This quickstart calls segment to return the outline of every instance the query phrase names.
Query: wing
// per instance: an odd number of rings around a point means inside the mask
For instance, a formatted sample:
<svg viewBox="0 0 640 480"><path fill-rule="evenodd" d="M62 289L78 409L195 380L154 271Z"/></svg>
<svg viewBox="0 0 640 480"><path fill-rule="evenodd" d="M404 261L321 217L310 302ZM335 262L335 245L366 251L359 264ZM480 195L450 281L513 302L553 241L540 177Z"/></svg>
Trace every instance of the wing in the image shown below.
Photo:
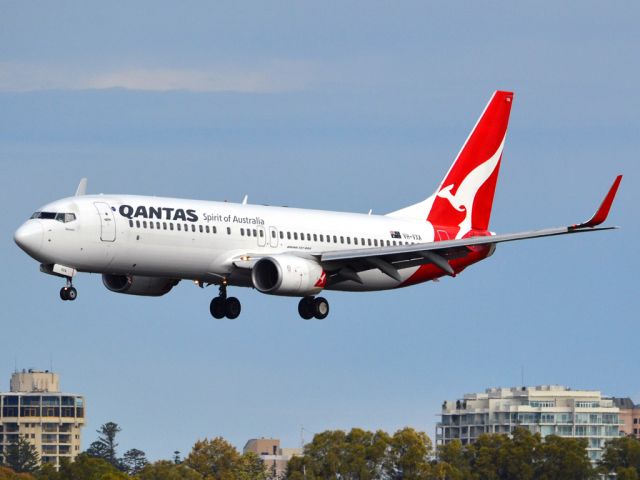
<svg viewBox="0 0 640 480"><path fill-rule="evenodd" d="M464 257L476 246L487 245L494 245L499 243L529 239L613 229L618 227L598 227L606 220L623 175L618 175L597 211L588 221L570 226L498 235L469 237L463 239L397 246L333 251L322 253L317 257L324 269L335 274L337 281L352 280L362 284L358 272L376 268L397 281L401 280L399 269L433 263L448 275L454 275L454 271L449 262L454 259Z"/></svg>

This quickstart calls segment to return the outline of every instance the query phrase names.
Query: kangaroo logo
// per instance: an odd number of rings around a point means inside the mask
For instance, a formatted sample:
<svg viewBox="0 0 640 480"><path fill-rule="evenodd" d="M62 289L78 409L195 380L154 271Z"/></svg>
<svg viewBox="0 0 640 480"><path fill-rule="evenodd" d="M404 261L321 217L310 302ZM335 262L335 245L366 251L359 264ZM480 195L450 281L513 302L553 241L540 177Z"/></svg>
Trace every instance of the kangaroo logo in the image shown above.
<svg viewBox="0 0 640 480"><path fill-rule="evenodd" d="M493 156L470 172L461 183L454 196L451 192L455 186L454 184L448 185L440 190L437 194L438 197L446 199L457 212L465 212L465 217L459 225L459 231L455 239L460 239L471 230L474 200L478 191L493 173L501 157L504 144L504 137L503 140Z"/></svg>

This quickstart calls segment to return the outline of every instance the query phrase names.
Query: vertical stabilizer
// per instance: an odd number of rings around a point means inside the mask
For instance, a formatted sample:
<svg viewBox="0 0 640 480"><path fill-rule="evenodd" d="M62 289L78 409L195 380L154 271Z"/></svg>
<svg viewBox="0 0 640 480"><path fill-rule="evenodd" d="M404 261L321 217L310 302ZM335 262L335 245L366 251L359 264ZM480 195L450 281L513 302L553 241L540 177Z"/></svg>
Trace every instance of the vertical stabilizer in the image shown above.
<svg viewBox="0 0 640 480"><path fill-rule="evenodd" d="M488 229L494 195L513 97L513 92L496 91L493 95L446 175L433 196L420 203L389 214L390 216L428 220L432 225L458 228L455 238L461 238L471 230L484 230Z"/></svg>

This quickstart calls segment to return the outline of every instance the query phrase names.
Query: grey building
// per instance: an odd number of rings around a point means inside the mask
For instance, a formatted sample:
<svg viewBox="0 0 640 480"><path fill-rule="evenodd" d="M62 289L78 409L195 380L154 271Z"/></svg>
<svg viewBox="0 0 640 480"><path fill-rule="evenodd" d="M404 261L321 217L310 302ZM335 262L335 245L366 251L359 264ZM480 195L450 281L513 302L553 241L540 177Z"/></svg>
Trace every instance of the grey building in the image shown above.
<svg viewBox="0 0 640 480"><path fill-rule="evenodd" d="M479 435L486 433L510 434L516 427L525 427L533 433L539 433L544 437L548 435L584 438L588 441L587 449L589 458L594 462L600 459L606 441L619 436L620 426L619 409L610 398L604 398L599 391L572 390L564 386L550 385L531 387L491 388L482 393L470 393L455 401L445 401L442 406L441 418L436 427L436 445L442 445L458 439L464 444L473 443Z"/></svg>

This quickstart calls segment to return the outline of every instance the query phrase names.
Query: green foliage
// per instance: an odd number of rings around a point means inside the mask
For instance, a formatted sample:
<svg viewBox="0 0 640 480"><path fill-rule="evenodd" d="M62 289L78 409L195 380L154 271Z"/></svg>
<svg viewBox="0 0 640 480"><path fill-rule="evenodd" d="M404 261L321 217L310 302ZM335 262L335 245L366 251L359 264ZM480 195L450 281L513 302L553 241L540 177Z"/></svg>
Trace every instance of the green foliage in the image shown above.
<svg viewBox="0 0 640 480"><path fill-rule="evenodd" d="M131 475L136 475L149 463L144 452L138 449L129 449L124 455L120 463L122 467L122 470L126 472Z"/></svg>
<svg viewBox="0 0 640 480"><path fill-rule="evenodd" d="M39 467L39 455L36 448L27 439L22 436L19 436L17 441L11 443L6 449L5 454L4 463L13 470L18 473L26 472L27 473L35 472Z"/></svg>
<svg viewBox="0 0 640 480"><path fill-rule="evenodd" d="M31 474L27 473L17 473L10 468L6 467L0 466L0 480L32 480L35 478Z"/></svg>
<svg viewBox="0 0 640 480"><path fill-rule="evenodd" d="M640 441L633 437L620 437L607 442L599 467L600 472L604 474L616 474L619 479L625 478L632 479L640 477Z"/></svg>
<svg viewBox="0 0 640 480"><path fill-rule="evenodd" d="M116 442L116 435L122 430L115 422L107 422L100 427L97 431L99 435L98 439L92 443L86 453L91 456L104 459L112 465L116 467L121 467L120 461L118 460L116 450L118 445Z"/></svg>
<svg viewBox="0 0 640 480"><path fill-rule="evenodd" d="M94 457L84 453L76 457L75 462L62 461L58 473L52 468L42 468L35 477L39 480L125 480L131 478L103 459Z"/></svg>
<svg viewBox="0 0 640 480"><path fill-rule="evenodd" d="M429 458L431 443L426 434L407 428L400 430L391 436L382 431L372 432L354 428L348 433L341 431L328 431L315 435L311 443L305 447L304 456L293 458L289 463L287 471L287 479L316 479L337 478L349 480L401 479L412 480L427 479L430 471Z"/></svg>
<svg viewBox="0 0 640 480"><path fill-rule="evenodd" d="M211 440L205 439L196 442L184 463L191 468L202 475L205 480L234 480L237 467L240 461L240 456L238 452L234 447L221 437L218 437Z"/></svg>
<svg viewBox="0 0 640 480"><path fill-rule="evenodd" d="M177 464L173 461L162 460L155 463L146 465L138 475L138 480L202 480L203 476L199 473L183 463Z"/></svg>

